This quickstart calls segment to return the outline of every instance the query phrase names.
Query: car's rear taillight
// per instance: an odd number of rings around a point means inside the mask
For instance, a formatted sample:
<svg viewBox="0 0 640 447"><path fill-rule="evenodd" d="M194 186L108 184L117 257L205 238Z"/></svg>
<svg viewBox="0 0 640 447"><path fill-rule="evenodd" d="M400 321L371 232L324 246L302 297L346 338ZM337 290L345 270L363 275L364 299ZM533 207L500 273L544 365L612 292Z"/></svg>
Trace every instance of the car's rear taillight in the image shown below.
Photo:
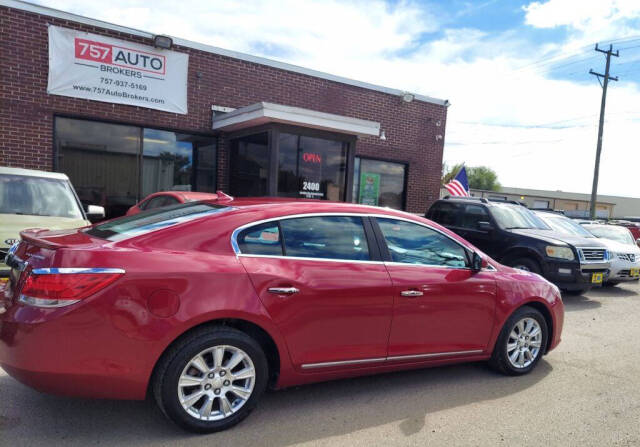
<svg viewBox="0 0 640 447"><path fill-rule="evenodd" d="M124 274L124 270L119 269L93 268L53 268L49 269L35 269L29 273L24 282L20 295L20 301L25 304L38 307L60 307L73 304L94 294L115 281Z"/></svg>

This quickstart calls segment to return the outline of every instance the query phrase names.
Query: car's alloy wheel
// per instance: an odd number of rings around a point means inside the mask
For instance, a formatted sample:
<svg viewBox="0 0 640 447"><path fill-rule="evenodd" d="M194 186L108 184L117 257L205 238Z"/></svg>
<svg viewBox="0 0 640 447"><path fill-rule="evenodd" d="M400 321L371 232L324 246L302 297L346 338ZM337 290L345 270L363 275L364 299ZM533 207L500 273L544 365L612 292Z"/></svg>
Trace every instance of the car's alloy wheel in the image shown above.
<svg viewBox="0 0 640 447"><path fill-rule="evenodd" d="M520 369L526 368L533 363L540 353L542 342L542 329L535 319L528 317L520 320L514 325L508 337L507 348L508 359L513 367Z"/></svg>
<svg viewBox="0 0 640 447"><path fill-rule="evenodd" d="M193 432L206 433L223 430L236 424L246 417L256 405L267 386L269 372L267 359L260 344L246 333L233 328L221 326L210 326L195 330L180 339L170 347L160 360L153 374L152 383L153 393L160 408L169 418L182 427Z"/></svg>
<svg viewBox="0 0 640 447"><path fill-rule="evenodd" d="M523 306L515 311L504 324L496 342L491 358L489 362L492 367L500 372L510 375L520 375L528 373L537 365L545 351L548 341L549 335L547 323L542 313L533 307Z"/></svg>
<svg viewBox="0 0 640 447"><path fill-rule="evenodd" d="M242 350L233 346L222 345L206 349L195 356L189 361L183 370L178 383L178 395L181 405L188 414L200 420L213 421L221 420L234 414L244 406L253 392L255 381L255 369L251 358Z"/></svg>

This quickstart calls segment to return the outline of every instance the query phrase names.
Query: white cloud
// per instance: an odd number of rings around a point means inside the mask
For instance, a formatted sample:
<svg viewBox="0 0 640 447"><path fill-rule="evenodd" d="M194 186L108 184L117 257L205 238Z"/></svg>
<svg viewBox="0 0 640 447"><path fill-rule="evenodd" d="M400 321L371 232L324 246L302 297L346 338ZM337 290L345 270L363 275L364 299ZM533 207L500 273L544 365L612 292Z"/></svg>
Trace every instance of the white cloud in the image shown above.
<svg viewBox="0 0 640 447"><path fill-rule="evenodd" d="M636 0L613 0L609 1L597 0L550 0L546 2L533 2L523 8L526 12L525 20L527 24L540 28L552 28L560 26L567 26L576 30L591 32L613 27L617 22L624 22L631 18L640 16L640 3Z"/></svg>
<svg viewBox="0 0 640 447"><path fill-rule="evenodd" d="M639 34L629 19L640 16L640 1L551 0L531 3L523 9L527 26L538 28L566 27L568 36L565 40L541 45L527 41L517 29L491 34L475 29L450 27L430 13L428 7L405 1L390 5L382 1L347 1L333 0L295 1L246 0L242 2L158 1L151 5L145 1L112 0L106 4L76 0L47 1L42 2L53 7L156 33L168 34L230 49L262 55L339 75L450 100L444 159L449 162L467 161L467 165L488 165L497 170L502 185L589 192L591 183L601 89L594 79L578 82L549 79L544 65L536 64L541 58L580 49L602 35L609 39ZM640 92L636 84L620 82L612 86L609 95L600 186L601 193L640 195L635 189L640 153L635 146L638 123L629 118L640 109ZM441 38L421 43L425 34L439 30Z"/></svg>
<svg viewBox="0 0 640 447"><path fill-rule="evenodd" d="M564 51L574 50L586 44L591 45L597 41L619 39L638 34L638 27L630 24L631 20L640 18L640 2L636 0L549 0L545 2L535 1L524 7L525 14L525 23L536 28L553 28L565 26L571 35L564 47Z"/></svg>

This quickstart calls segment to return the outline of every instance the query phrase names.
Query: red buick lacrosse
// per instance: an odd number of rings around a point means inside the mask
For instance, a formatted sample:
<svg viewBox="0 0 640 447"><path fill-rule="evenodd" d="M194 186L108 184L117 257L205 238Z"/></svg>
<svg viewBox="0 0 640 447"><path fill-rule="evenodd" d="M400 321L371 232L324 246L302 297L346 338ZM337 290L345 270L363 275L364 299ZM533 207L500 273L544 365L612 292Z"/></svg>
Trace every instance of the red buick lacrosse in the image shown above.
<svg viewBox="0 0 640 447"><path fill-rule="evenodd" d="M0 301L0 365L14 378L39 390L71 396L119 399L142 399L152 394L162 411L179 426L197 432L213 432L233 426L249 414L267 387L278 388L345 377L471 361L487 360L494 369L509 375L527 374L560 341L564 312L559 290L540 276L500 265L459 237L429 220L394 210L350 204L308 200L232 199L228 196L220 200L185 203L67 231L34 230L23 232L21 241L12 247L5 262L13 269Z"/></svg>

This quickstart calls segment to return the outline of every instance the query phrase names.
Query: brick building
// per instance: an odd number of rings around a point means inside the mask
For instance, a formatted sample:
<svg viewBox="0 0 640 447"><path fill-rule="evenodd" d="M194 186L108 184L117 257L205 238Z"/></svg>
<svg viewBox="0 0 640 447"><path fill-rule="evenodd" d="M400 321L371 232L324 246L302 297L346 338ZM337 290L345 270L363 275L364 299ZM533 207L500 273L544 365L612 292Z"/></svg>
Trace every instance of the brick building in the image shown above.
<svg viewBox="0 0 640 447"><path fill-rule="evenodd" d="M83 202L104 205L109 216L115 216L146 195L157 190L178 189L213 191L220 189L237 196L268 195L340 200L376 204L421 213L439 196L441 166L448 101L413 94L340 77L275 61L174 38L169 50L155 48L162 44L152 34L15 0L0 0L0 165L66 172ZM49 93L52 64L59 63L51 52L51 27L89 39L101 36L124 47L149 48L139 54L188 54L184 84L186 113L170 112L149 107ZM144 72L130 67L110 74L111 82L138 85L129 79Z"/></svg>

